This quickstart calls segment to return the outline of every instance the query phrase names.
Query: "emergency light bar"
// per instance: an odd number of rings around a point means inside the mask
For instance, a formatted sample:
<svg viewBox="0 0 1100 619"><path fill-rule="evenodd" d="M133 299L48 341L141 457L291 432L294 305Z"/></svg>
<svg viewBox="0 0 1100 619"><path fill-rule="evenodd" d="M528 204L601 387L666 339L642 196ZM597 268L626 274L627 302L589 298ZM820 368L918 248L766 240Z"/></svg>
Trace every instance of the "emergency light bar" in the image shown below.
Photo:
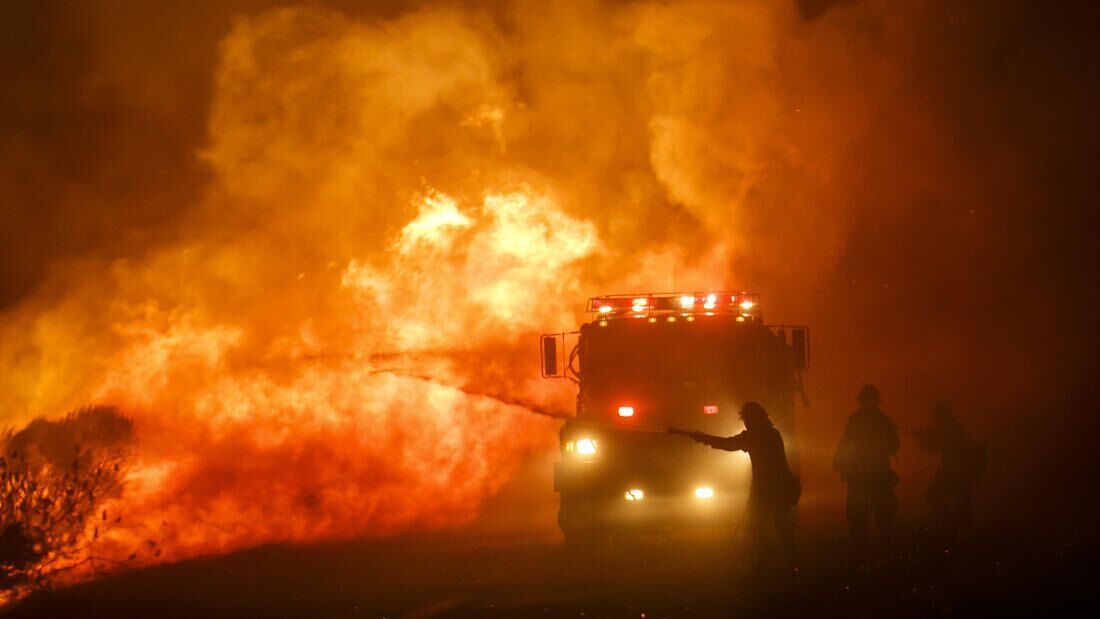
<svg viewBox="0 0 1100 619"><path fill-rule="evenodd" d="M739 321L763 321L758 294L742 291L738 292L655 293L627 295L607 295L589 299L586 310L603 318L619 318L624 317L651 318L651 322L658 316L669 316L669 322L676 316L693 316L735 315Z"/></svg>

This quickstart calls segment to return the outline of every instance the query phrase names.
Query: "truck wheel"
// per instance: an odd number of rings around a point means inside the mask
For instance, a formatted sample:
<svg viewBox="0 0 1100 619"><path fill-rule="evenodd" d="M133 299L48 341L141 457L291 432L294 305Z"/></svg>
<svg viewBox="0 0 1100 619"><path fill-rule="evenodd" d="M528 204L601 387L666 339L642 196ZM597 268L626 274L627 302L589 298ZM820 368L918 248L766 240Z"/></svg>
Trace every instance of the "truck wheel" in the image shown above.
<svg viewBox="0 0 1100 619"><path fill-rule="evenodd" d="M572 554L581 554L601 550L607 545L608 537L606 530L593 520L590 513L583 509L583 506L572 502L563 500L559 509L558 518L559 526L563 534L566 549Z"/></svg>

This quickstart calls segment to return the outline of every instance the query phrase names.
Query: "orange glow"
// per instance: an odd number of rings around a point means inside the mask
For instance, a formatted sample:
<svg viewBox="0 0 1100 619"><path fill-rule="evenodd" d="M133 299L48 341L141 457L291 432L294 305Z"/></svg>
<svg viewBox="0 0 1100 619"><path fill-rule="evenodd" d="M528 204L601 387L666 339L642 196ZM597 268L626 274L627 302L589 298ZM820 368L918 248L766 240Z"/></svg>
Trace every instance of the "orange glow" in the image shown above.
<svg viewBox="0 0 1100 619"><path fill-rule="evenodd" d="M703 407L703 411L705 415L716 415L718 412L718 406L714 405L707 405Z"/></svg>
<svg viewBox="0 0 1100 619"><path fill-rule="evenodd" d="M634 416L635 411L632 406L620 406L618 409L618 416L623 417L630 417Z"/></svg>
<svg viewBox="0 0 1100 619"><path fill-rule="evenodd" d="M713 488L708 486L699 486L694 491L694 495L697 499L706 500L713 498L714 494Z"/></svg>

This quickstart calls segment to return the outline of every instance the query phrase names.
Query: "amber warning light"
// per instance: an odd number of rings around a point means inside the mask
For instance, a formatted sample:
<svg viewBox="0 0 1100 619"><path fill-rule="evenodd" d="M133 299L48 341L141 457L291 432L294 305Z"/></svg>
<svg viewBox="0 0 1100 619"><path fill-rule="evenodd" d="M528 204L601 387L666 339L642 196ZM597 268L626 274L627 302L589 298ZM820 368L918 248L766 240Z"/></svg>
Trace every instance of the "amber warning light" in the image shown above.
<svg viewBox="0 0 1100 619"><path fill-rule="evenodd" d="M736 292L660 293L621 295L610 295L591 298L586 310L606 318L648 318L651 323L657 322L657 316L668 316L666 322L676 322L676 316L682 316L692 322L696 315L708 316L733 315L740 322L763 320L758 293Z"/></svg>

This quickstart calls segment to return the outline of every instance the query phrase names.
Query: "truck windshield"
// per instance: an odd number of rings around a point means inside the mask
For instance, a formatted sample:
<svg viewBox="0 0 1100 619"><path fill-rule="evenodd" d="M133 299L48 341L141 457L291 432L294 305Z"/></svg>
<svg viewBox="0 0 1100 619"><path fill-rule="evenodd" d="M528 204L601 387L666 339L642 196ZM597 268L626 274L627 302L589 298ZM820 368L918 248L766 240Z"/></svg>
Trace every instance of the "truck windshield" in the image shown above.
<svg viewBox="0 0 1100 619"><path fill-rule="evenodd" d="M620 329L597 334L590 339L581 365L585 379L593 386L619 384L645 384L710 383L719 381L734 371L733 338L727 330L666 327L651 325L640 325L641 329Z"/></svg>
<svg viewBox="0 0 1100 619"><path fill-rule="evenodd" d="M636 423L673 425L684 424L702 429L731 431L730 423L736 424L736 416L730 414L747 400L769 401L772 394L790 385L793 371L782 346L768 328L757 324L746 324L715 317L711 320L651 323L646 320L612 321L605 327L590 327L584 331L580 363L582 390L582 414L619 420L618 408L622 406L635 407L631 417ZM703 411L716 409L721 412L704 415Z"/></svg>

